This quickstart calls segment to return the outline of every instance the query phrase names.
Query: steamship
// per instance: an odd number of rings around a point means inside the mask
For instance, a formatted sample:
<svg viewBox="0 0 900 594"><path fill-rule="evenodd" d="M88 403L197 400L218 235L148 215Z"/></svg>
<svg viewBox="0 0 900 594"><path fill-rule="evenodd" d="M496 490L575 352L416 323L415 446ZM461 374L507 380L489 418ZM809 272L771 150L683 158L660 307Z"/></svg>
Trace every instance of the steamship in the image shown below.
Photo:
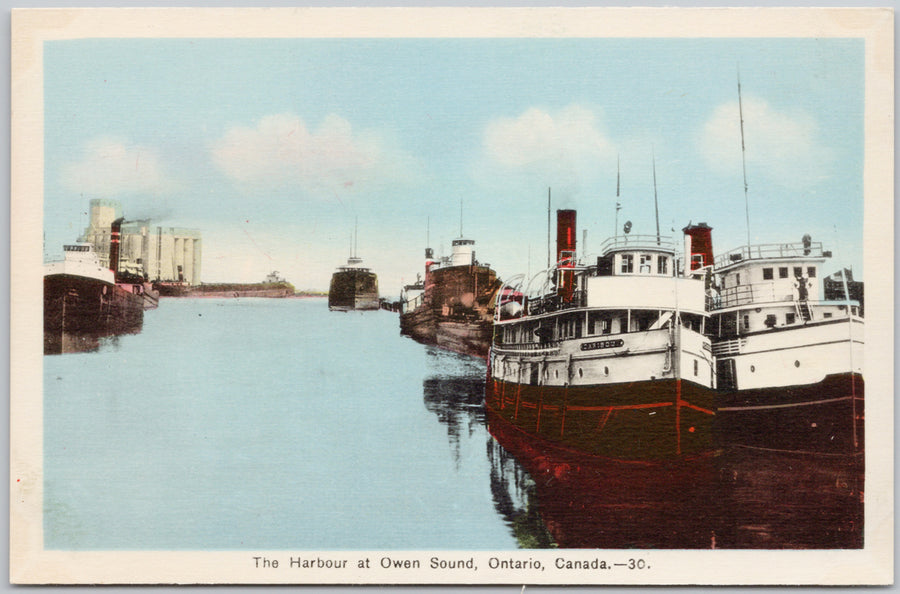
<svg viewBox="0 0 900 594"><path fill-rule="evenodd" d="M452 241L452 255L435 261L431 247L425 249L425 277L423 281L405 287L401 298L400 333L422 343L434 345L447 350L486 359L492 339L495 296L500 285L495 272L489 265L480 263L475 259L474 240L460 237Z"/></svg>
<svg viewBox="0 0 900 594"><path fill-rule="evenodd" d="M689 269L678 275L675 243L671 238L628 234L607 239L595 263L580 262L576 255L575 210L557 210L557 264L529 280L518 276L499 293L485 401L492 433L519 434L540 444L546 451L571 452L601 460L631 463L649 463L704 458L715 451L713 436L715 367L710 338L704 334L709 321L703 276Z"/></svg>
<svg viewBox="0 0 900 594"><path fill-rule="evenodd" d="M723 444L808 453L852 454L863 451L864 407L863 355L864 345L864 321L859 301L851 300L845 284L841 299L825 299L820 283L821 269L832 253L806 235L797 243L741 246L712 259L711 248L696 265L710 266L713 276L710 332L716 364L717 389L716 434Z"/></svg>
<svg viewBox="0 0 900 594"><path fill-rule="evenodd" d="M80 341L92 342L101 337L140 331L145 307L144 284L139 282L117 282L119 242L119 232L122 219L118 219L112 223L110 249L110 267L104 269L91 243L78 243L64 246L64 260L57 262L46 263L44 274L44 353L50 354L63 352Z"/></svg>

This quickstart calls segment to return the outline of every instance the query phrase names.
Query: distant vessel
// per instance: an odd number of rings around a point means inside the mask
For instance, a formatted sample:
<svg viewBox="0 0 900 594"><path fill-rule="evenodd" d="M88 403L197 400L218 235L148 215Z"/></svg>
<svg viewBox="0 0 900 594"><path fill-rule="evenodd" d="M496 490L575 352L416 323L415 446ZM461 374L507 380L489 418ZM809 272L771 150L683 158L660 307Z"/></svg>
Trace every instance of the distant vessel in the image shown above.
<svg viewBox="0 0 900 594"><path fill-rule="evenodd" d="M122 218L112 223L110 249L110 268L102 267L97 254L90 243L80 243L64 246L64 260L46 264L44 274L44 354L58 353L68 351L66 344L80 341L95 342L98 337L139 331L142 325L145 306L144 283L116 283L116 275L118 264L119 230Z"/></svg>
<svg viewBox="0 0 900 594"><path fill-rule="evenodd" d="M492 336L495 295L500 285L495 272L486 264L481 264L475 259L474 240L460 238L452 240L452 256L435 261L430 247L425 250L425 280L405 287L401 301L400 329L402 334L426 344L433 344L445 349L464 354L487 358Z"/></svg>
<svg viewBox="0 0 900 594"><path fill-rule="evenodd" d="M605 242L595 263L580 263L575 252L575 210L557 210L557 264L530 280L519 276L519 284L500 293L486 391L486 405L492 432L498 427L524 434L550 451L565 451L604 459L640 463L679 460L707 456L715 451L711 433L714 414L714 369L710 340L703 332L708 321L703 278L692 275L678 276L675 243L669 237L633 235L615 236ZM538 279L541 286L530 287Z"/></svg>
<svg viewBox="0 0 900 594"><path fill-rule="evenodd" d="M846 286L839 299L825 300L820 291L821 267L832 254L807 235L796 243L743 246L716 257L713 268L714 278L711 329L718 381L716 428L723 443L779 450L828 453L862 452L864 432L864 322L858 301L847 298ZM704 263L711 263L711 251Z"/></svg>
<svg viewBox="0 0 900 594"><path fill-rule="evenodd" d="M363 260L357 256L356 247L356 230L351 247L351 253L346 265L339 267L332 277L329 290L328 299L329 311L376 310L380 308L377 275L368 268L363 265Z"/></svg>

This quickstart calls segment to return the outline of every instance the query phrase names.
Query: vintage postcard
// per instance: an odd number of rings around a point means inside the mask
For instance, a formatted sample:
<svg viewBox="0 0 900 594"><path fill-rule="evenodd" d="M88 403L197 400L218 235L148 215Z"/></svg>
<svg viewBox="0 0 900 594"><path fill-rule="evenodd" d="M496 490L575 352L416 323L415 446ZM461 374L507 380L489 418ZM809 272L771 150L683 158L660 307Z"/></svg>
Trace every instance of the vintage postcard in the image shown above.
<svg viewBox="0 0 900 594"><path fill-rule="evenodd" d="M522 8L19 9L12 12L10 573L16 584L728 584L884 585L893 582L893 12L889 9L654 9Z"/></svg>

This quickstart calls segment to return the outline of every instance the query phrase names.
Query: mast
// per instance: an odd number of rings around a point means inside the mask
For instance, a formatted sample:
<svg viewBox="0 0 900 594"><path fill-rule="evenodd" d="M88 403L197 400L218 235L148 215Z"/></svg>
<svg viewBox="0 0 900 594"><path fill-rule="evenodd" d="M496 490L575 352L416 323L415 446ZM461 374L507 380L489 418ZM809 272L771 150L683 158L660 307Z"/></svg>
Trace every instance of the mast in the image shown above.
<svg viewBox="0 0 900 594"><path fill-rule="evenodd" d="M548 187L547 217L547 269L550 270L551 256L551 188Z"/></svg>
<svg viewBox="0 0 900 594"><path fill-rule="evenodd" d="M655 159L655 152L653 155L653 163L652 167L653 171L654 199L655 213L656 225L657 245L660 245L659 213L658 212L657 184L656 180Z"/></svg>
<svg viewBox="0 0 900 594"><path fill-rule="evenodd" d="M619 210L621 210L620 195L620 159L617 155L617 178L616 197L614 229L614 237L617 237L618 233L618 218Z"/></svg>
<svg viewBox="0 0 900 594"><path fill-rule="evenodd" d="M463 200L464 199L460 198L460 230L459 237L462 238L463 236Z"/></svg>
<svg viewBox="0 0 900 594"><path fill-rule="evenodd" d="M355 257L357 256L358 240L358 217L355 218L354 232L353 255Z"/></svg>
<svg viewBox="0 0 900 594"><path fill-rule="evenodd" d="M742 111L742 103L740 77L738 68L738 75L737 80L738 86L739 108L740 129L741 137L742 163L744 188L745 202L745 210L747 234L747 245L749 250L751 242L748 195L748 188L746 170L745 148L744 127L744 123Z"/></svg>

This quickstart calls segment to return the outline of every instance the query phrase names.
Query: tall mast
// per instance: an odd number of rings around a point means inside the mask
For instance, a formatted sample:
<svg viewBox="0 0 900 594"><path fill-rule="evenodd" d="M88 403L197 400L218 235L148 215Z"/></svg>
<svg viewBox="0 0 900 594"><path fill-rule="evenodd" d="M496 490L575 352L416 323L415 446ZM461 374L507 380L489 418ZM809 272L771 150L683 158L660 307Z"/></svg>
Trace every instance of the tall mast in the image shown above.
<svg viewBox="0 0 900 594"><path fill-rule="evenodd" d="M355 219L354 233L353 256L355 257L357 256L358 240L358 216Z"/></svg>
<svg viewBox="0 0 900 594"><path fill-rule="evenodd" d="M549 271L551 260L551 188L548 187L547 226L548 231L547 232L547 268Z"/></svg>
<svg viewBox="0 0 900 594"><path fill-rule="evenodd" d="M655 216L656 222L656 226L657 244L660 245L660 240L659 217L658 208L657 187L655 165L655 151L653 157L653 163L652 167L653 171L654 196Z"/></svg>
<svg viewBox="0 0 900 594"><path fill-rule="evenodd" d="M749 250L751 242L748 194L748 188L746 170L745 148L744 129L744 122L742 112L742 104L739 68L738 71L737 81L738 85L739 107L740 128L741 136L742 162L745 200L745 210L747 234L747 245Z"/></svg>
<svg viewBox="0 0 900 594"><path fill-rule="evenodd" d="M614 229L614 237L617 237L618 233L618 218L619 210L621 210L620 195L620 159L617 155L617 180L616 197Z"/></svg>
<svg viewBox="0 0 900 594"><path fill-rule="evenodd" d="M459 237L462 238L463 236L463 200L464 199L460 198L460 232Z"/></svg>

